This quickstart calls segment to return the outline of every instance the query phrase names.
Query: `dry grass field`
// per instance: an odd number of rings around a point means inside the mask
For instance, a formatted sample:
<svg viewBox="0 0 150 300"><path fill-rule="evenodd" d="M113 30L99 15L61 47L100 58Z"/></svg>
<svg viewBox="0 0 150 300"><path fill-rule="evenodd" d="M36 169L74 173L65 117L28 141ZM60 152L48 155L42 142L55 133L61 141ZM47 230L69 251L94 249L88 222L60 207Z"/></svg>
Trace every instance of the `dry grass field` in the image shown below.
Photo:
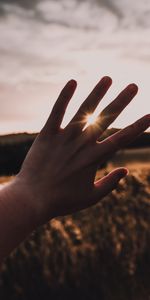
<svg viewBox="0 0 150 300"><path fill-rule="evenodd" d="M70 216L55 219L38 229L6 259L1 268L0 285L0 299L22 300L33 299L39 300L42 299L46 300L51 299L60 300L64 299L95 300L150 300L150 163L148 155L148 149L146 153L144 152L145 161L138 155L133 154L132 152L116 156L113 163L98 173L98 177L106 173L109 169L116 165L124 164L128 166L130 171L130 175L120 183L119 187L94 207L88 209ZM130 162L130 155L132 158Z"/></svg>

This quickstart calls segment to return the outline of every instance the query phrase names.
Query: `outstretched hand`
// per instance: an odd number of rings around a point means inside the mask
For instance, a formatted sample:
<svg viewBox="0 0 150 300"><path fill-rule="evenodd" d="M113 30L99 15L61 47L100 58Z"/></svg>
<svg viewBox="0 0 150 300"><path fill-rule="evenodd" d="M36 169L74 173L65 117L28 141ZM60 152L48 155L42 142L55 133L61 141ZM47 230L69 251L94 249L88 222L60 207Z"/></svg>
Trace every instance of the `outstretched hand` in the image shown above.
<svg viewBox="0 0 150 300"><path fill-rule="evenodd" d="M119 149L129 143L150 126L150 115L147 115L133 124L109 137L101 142L97 140L108 127L119 115L135 96L138 90L137 86L133 84L128 85L117 97L111 104L106 107L98 117L96 123L85 127L87 121L86 115L93 112L111 85L112 81L110 77L104 77L96 86L91 93L83 103L69 124L63 129L60 127L68 104L74 93L77 85L74 79L68 82L61 92L45 125L35 140L28 154L16 179L19 183L20 188L26 196L34 210L37 217L37 224L42 224L52 218L57 216L64 215L86 208L96 203L114 189L122 177L127 176L127 168L117 168L109 174L98 181L94 182L97 169L100 164L105 162L108 156L112 154Z"/></svg>

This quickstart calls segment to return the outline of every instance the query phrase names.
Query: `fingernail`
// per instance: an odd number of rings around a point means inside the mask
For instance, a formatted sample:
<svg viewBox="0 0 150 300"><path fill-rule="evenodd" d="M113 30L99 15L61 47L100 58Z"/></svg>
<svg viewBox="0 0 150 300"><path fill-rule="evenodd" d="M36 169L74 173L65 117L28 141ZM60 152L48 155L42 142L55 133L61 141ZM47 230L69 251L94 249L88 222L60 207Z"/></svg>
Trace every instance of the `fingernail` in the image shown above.
<svg viewBox="0 0 150 300"><path fill-rule="evenodd" d="M146 116L147 122L150 122L150 114L149 114L147 115Z"/></svg>
<svg viewBox="0 0 150 300"><path fill-rule="evenodd" d="M148 129L150 125L150 114L149 114L147 115L146 115L140 119L136 121L138 122L134 123L137 124L134 126L140 129L140 130L144 132L144 131Z"/></svg>
<svg viewBox="0 0 150 300"><path fill-rule="evenodd" d="M73 79L68 82L70 88L71 87L75 87L77 84L77 82Z"/></svg>
<svg viewBox="0 0 150 300"><path fill-rule="evenodd" d="M125 168L127 169L124 169L125 173L124 172L125 176L129 175L129 169Z"/></svg>
<svg viewBox="0 0 150 300"><path fill-rule="evenodd" d="M129 175L129 171L126 167L125 169L123 169L121 174L120 175L120 180L126 176Z"/></svg>
<svg viewBox="0 0 150 300"><path fill-rule="evenodd" d="M130 84L129 87L130 93L134 94L138 92L138 86L137 85L133 83L134 84Z"/></svg>
<svg viewBox="0 0 150 300"><path fill-rule="evenodd" d="M143 121L144 119L144 122L143 127L145 125L146 126L150 126L150 114L146 114L148 115L144 116Z"/></svg>
<svg viewBox="0 0 150 300"><path fill-rule="evenodd" d="M103 77L101 81L103 84L107 84L110 83L111 84L112 83L112 79L108 76L104 76L106 77Z"/></svg>

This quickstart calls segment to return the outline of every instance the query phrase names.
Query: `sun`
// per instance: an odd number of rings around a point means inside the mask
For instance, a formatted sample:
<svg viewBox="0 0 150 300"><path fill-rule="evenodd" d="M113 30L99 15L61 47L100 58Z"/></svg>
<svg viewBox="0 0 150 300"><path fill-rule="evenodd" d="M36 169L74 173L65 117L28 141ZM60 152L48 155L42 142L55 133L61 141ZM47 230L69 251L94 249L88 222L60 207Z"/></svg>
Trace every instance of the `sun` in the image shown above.
<svg viewBox="0 0 150 300"><path fill-rule="evenodd" d="M84 125L83 132L88 126L96 124L97 120L97 115L93 114L87 114L85 118L86 122L85 127Z"/></svg>

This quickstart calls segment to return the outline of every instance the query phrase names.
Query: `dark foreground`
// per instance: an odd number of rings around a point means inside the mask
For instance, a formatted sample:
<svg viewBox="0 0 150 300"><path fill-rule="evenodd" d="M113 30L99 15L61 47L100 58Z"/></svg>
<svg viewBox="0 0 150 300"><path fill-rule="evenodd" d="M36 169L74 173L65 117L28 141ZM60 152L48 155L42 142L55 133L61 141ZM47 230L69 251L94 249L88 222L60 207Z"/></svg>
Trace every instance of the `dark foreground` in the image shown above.
<svg viewBox="0 0 150 300"><path fill-rule="evenodd" d="M85 211L67 217L55 219L32 234L29 239L20 246L6 261L3 265L0 278L0 299L23 300L34 299L38 300L42 299L46 300L51 299L56 300L60 299L97 300L150 300L150 189L150 168L144 168L134 172L120 186L120 187L96 206Z"/></svg>

